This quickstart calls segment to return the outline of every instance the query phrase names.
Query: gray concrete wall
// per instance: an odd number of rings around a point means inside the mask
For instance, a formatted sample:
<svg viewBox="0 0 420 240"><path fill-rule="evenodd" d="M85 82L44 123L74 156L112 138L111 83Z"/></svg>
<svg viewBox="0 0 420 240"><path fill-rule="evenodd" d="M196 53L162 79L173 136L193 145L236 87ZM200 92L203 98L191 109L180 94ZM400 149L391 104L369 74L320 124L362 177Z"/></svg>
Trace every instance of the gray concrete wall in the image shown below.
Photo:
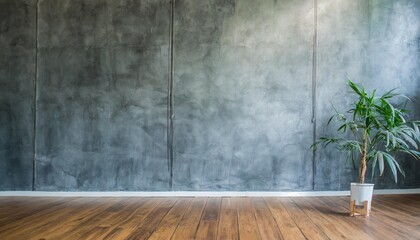
<svg viewBox="0 0 420 240"><path fill-rule="evenodd" d="M312 153L309 149L312 139L311 108L311 90L313 27L313 1L283 1L279 2L246 0L238 1L205 1L179 0L176 5L175 32L175 133L174 186L176 190L312 190Z"/></svg>
<svg viewBox="0 0 420 240"><path fill-rule="evenodd" d="M40 0L39 5L39 43L39 67L37 104L36 169L35 189L40 190L168 190L168 174L166 142L166 125L167 99L169 2L164 0L109 1L105 0L83 1Z"/></svg>
<svg viewBox="0 0 420 240"><path fill-rule="evenodd" d="M408 1L351 1L341 0L337 1L319 0L318 11L318 54L317 81L318 85L317 98L317 135L320 136L334 133L334 128L327 129L325 124L333 113L332 102L340 112L345 112L352 100L354 95L350 95L345 83L347 78L353 79L371 89L376 88L380 94L398 86L398 92L408 95L413 101L409 105L412 109L411 118L420 119L420 2L416 0ZM348 182L357 180L357 175L353 169L352 165L345 165L346 156L327 148L326 151L319 151L317 156L315 190L336 190L348 188ZM384 170L387 177L373 179L378 188L411 187L420 187L420 162L403 157L400 159L406 172L406 178L399 177L399 183L395 184L388 169ZM372 178L368 176L368 182Z"/></svg>
<svg viewBox="0 0 420 240"><path fill-rule="evenodd" d="M314 158L310 148L316 128L316 137L333 132L324 125L332 112L331 101L341 110L352 100L345 87L347 77L382 91L396 86L413 99L411 116L420 118L420 1L344 1L318 0L318 14L314 16L314 2L309 0L288 1L214 0L206 1L176 0L171 22L171 0L38 0L0 0L0 50L3 54L0 63L0 190L7 190L96 190L157 190L237 190L262 191L301 190L345 190L356 175L352 167L344 165L344 157L333 150L318 152ZM373 179L379 188L420 187L420 163L402 157L407 174L396 186L389 177ZM316 126L312 121L312 97L314 34L318 37L316 65ZM173 66L173 88L167 88L171 62ZM168 107L174 111L173 128L168 123ZM173 94L173 105L168 105L168 93ZM172 169L167 149L174 154ZM167 140L168 127L175 134ZM173 62L169 56L173 42ZM174 27L173 35L169 31L172 23ZM314 17L318 18L316 32Z"/></svg>
<svg viewBox="0 0 420 240"><path fill-rule="evenodd" d="M33 173L34 113L34 89L36 62L35 54L36 50L36 2L33 0L22 0L18 1L0 0L0 118L0 190L32 190Z"/></svg>

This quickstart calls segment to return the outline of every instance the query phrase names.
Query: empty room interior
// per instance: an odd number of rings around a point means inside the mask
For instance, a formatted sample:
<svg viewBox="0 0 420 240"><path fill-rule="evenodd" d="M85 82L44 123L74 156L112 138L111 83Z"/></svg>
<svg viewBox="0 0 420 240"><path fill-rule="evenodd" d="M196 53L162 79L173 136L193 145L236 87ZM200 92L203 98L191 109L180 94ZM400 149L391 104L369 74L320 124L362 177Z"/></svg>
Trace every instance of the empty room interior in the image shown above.
<svg viewBox="0 0 420 240"><path fill-rule="evenodd" d="M420 0L0 0L0 240L147 239L356 239L420 239Z"/></svg>

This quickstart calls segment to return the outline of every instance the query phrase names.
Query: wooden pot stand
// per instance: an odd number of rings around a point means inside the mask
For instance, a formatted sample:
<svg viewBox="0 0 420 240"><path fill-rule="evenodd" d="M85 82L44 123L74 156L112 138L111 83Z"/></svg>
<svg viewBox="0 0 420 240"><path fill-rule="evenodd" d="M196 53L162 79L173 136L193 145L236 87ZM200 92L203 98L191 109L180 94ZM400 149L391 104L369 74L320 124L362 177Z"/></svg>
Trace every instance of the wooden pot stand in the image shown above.
<svg viewBox="0 0 420 240"><path fill-rule="evenodd" d="M352 201L350 201L350 206L349 210L350 212L350 216L363 215L361 216L368 217L370 214L369 205L368 201L364 201L363 203L363 207L359 206L356 205L356 201L354 200Z"/></svg>

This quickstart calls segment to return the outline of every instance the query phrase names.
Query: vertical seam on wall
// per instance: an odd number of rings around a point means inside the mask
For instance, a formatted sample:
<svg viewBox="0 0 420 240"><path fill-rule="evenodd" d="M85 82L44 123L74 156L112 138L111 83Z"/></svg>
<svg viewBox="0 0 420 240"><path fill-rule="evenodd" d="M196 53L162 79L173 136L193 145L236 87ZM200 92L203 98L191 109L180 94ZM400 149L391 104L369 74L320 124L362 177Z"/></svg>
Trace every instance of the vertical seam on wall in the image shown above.
<svg viewBox="0 0 420 240"><path fill-rule="evenodd" d="M37 130L36 132L37 126L37 93L38 71L38 18L39 4L39 0L36 1L35 22L35 58L34 63L35 61L34 68L34 82L33 80L34 87L33 108L33 140L33 157L32 176L32 191L36 190L35 186L36 180L36 136Z"/></svg>
<svg viewBox="0 0 420 240"><path fill-rule="evenodd" d="M317 142L316 141L316 133L317 135L316 126L317 128L316 122L317 124L316 117L317 119L316 111L316 107L317 107L316 103L317 97L316 93L317 89L317 71L316 73L317 65L317 40L318 42L317 35L317 30L318 6L318 2L319 1L315 0L313 1L314 11L314 27L313 32L314 30L313 41L313 48L312 71L312 112L313 134L313 143ZM313 172L312 187L314 191L315 189L315 183L316 177L315 179L316 171L316 151L317 150L313 149L312 156L312 163L313 167L312 172Z"/></svg>
<svg viewBox="0 0 420 240"><path fill-rule="evenodd" d="M168 108L167 131L168 161L168 168L170 176L169 177L169 187L171 191L173 189L172 185L173 175L173 161L174 157L173 150L173 135L174 131L173 126L174 109L173 87L174 65L173 41L174 39L174 8L175 0L170 0L170 4L169 35L169 59L168 90Z"/></svg>

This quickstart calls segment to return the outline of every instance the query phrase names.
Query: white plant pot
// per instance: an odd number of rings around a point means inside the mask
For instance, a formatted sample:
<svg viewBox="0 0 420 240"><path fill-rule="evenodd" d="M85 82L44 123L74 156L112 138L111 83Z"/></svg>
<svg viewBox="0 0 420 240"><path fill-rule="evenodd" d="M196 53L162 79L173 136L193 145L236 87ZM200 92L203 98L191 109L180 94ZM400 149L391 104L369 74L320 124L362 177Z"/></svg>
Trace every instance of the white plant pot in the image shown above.
<svg viewBox="0 0 420 240"><path fill-rule="evenodd" d="M356 201L356 205L359 206L363 206L364 202L364 201L368 201L368 208L370 211L371 207L371 204L373 192L374 184L369 184L363 183L365 184L357 183L351 183L351 201Z"/></svg>

